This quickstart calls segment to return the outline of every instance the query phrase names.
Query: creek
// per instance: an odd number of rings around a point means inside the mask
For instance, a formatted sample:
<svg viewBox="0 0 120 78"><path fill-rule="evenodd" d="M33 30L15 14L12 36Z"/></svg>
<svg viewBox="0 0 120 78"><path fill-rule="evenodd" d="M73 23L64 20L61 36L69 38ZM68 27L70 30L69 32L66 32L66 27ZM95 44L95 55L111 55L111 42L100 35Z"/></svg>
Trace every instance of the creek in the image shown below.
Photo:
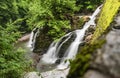
<svg viewBox="0 0 120 78"><path fill-rule="evenodd" d="M62 37L57 41L53 41L49 47L48 51L44 54L42 56L38 64L37 65L37 70L40 72L41 76L41 77L46 78L66 78L67 75L69 71L70 60L73 60L75 57L78 51L79 47L79 45L83 43L83 40L87 29L91 26L96 26L95 21L96 17L100 11L102 6L103 5L99 6L93 14L94 15L90 16L90 20L84 24L84 25L82 29L78 29L67 34ZM27 46L29 47L31 51L34 49L35 45L34 45L35 43L36 37L39 32L40 31L34 32L36 29L33 29L32 33Z"/></svg>

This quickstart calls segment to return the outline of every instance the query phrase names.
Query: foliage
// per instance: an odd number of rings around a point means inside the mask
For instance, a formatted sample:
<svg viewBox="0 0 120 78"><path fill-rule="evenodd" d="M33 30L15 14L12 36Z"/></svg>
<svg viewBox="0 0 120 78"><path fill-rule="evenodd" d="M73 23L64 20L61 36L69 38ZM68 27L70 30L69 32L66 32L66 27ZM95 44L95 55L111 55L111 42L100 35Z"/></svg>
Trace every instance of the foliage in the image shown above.
<svg viewBox="0 0 120 78"><path fill-rule="evenodd" d="M65 31L62 31L62 29L70 29L70 20L66 18L66 16L69 12L69 16L72 16L76 10L77 11L79 9L76 5L76 1L74 0L68 1L70 0L35 0L30 4L31 6L29 8L28 17L29 19L27 21L28 25L32 27L34 26L41 27L48 26L49 29L50 27L48 34L52 36L53 38L57 38L65 34Z"/></svg>
<svg viewBox="0 0 120 78"><path fill-rule="evenodd" d="M0 25L3 25L1 26L6 27L6 23L9 23L9 21L15 25L17 27L21 27L19 29L20 31L24 31L25 33L26 28L28 28L27 24L25 24L25 17L23 16L25 16L27 12L26 13L27 9L24 7L20 7L23 5L21 5L19 6L20 1L19 3L18 0L2 0L0 3ZM21 3L22 4L22 0ZM24 26L24 30L23 28ZM28 29L27 30L28 32Z"/></svg>
<svg viewBox="0 0 120 78"><path fill-rule="evenodd" d="M94 43L95 40L100 36L101 36L102 33L105 32L105 31L108 27L112 21L113 19L113 18L119 9L120 5L120 4L119 0L110 0L106 1L103 7L102 12L101 11L100 17L98 21L96 30L93 36L92 42L90 43ZM109 13L109 14L108 15L108 13Z"/></svg>
<svg viewBox="0 0 120 78"><path fill-rule="evenodd" d="M81 10L79 11L85 13L88 12L86 13L92 12L101 4L102 4L104 0L76 0L76 5L82 8L79 9Z"/></svg>
<svg viewBox="0 0 120 78"><path fill-rule="evenodd" d="M25 72L27 66L28 66L26 61L25 63L24 54L23 56L24 52L22 49L20 49L16 51L13 44L15 42L16 38L20 37L19 36L19 32L15 29L17 29L16 26L15 26L10 23L8 24L7 22L6 27L7 28L2 28L4 27L0 26L0 77L3 78L19 78L21 77L21 73L22 75L24 71Z"/></svg>
<svg viewBox="0 0 120 78"><path fill-rule="evenodd" d="M51 26L48 26L51 24L52 26L52 30L50 30L48 34L49 34L55 37L60 37L61 35L62 34L64 34L66 33L61 31L57 31L58 33L58 34L56 33L58 35L54 35L53 31L54 32L55 30L61 30L62 28L66 29L70 28L70 20L68 19L66 19L66 14L70 13L69 14L69 16L73 15L75 11L79 10L79 7L76 6L76 0L70 0L72 1L66 0L32 0L34 1L28 0L5 0L0 2L1 6L0 4L0 21L2 26L5 26L8 21L11 20L12 23L17 26L21 28L18 29L23 32L29 31L29 30L34 28L35 27L41 27L45 26L51 27ZM59 33L62 33L61 34L59 36Z"/></svg>
<svg viewBox="0 0 120 78"><path fill-rule="evenodd" d="M0 2L0 21L2 26L5 26L8 21L11 20L11 22L18 27L20 27L19 30L23 32L23 33L28 32L31 30L35 27L39 27L48 26L48 28L51 27L50 24L52 24L53 29L51 28L49 28L53 30L50 30L48 34L49 34L55 38L57 38L65 34L65 31L62 31L63 27L65 29L70 29L70 17L74 15L74 12L78 11L80 9L81 11L85 9L87 9L87 10L92 8L94 10L93 8L97 8L95 6L99 5L102 1L102 0L84 0L86 1L80 0L31 0L4 0ZM59 31L57 31L56 36L53 32L57 30L61 30Z"/></svg>

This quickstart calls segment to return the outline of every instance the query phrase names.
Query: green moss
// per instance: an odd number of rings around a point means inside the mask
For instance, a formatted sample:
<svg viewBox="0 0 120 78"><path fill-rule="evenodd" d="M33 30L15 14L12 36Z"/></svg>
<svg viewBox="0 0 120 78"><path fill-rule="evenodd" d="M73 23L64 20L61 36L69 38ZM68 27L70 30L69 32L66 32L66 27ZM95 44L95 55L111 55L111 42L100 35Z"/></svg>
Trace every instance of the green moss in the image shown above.
<svg viewBox="0 0 120 78"><path fill-rule="evenodd" d="M82 75L83 77L83 75L88 68L89 68L91 58L93 51L94 53L96 49L101 47L105 42L105 40L101 39L102 40L98 40L93 43L95 44L86 44L80 51L78 55L77 55L75 60L71 62L70 67L71 65L70 71L68 77L69 78L80 78Z"/></svg>
<svg viewBox="0 0 120 78"><path fill-rule="evenodd" d="M112 23L113 18L117 12L120 6L120 4L119 0L106 0L106 1L102 9L99 20L98 21L96 31L95 31L93 36L92 43L105 31L107 31L105 30L109 27L107 26L110 26L111 21Z"/></svg>
<svg viewBox="0 0 120 78"><path fill-rule="evenodd" d="M84 18L80 18L78 21L78 27L79 29L83 28L83 26L85 23Z"/></svg>

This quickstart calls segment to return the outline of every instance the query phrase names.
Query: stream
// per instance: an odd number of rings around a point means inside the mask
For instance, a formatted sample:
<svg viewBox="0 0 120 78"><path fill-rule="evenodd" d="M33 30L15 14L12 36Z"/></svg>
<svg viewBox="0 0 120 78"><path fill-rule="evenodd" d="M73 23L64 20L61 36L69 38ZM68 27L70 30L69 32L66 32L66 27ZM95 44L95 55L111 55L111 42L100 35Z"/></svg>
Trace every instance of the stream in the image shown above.
<svg viewBox="0 0 120 78"><path fill-rule="evenodd" d="M101 10L102 5L100 6L99 6L93 14L94 15L90 16L90 20L87 22L85 24L82 29L78 29L67 34L62 37L57 41L53 41L49 47L48 51L44 54L43 53L42 57L37 65L37 68L36 68L39 73L40 71L40 75L39 78L66 78L66 77L68 73L70 68L69 66L70 62L69 61L74 59L78 51L79 45L84 42L83 41L85 34L86 30L91 26L96 26L95 21L96 17ZM32 53L33 48L34 49L36 37L39 32L38 30L35 34L34 31L37 29L33 29L33 32L32 30L31 35L29 41L25 43L22 44L25 45L27 50L28 51ZM64 51L60 49L63 49L66 43L67 44L68 44L66 48L65 47ZM25 77L28 78L30 77ZM29 51L28 49L29 47Z"/></svg>

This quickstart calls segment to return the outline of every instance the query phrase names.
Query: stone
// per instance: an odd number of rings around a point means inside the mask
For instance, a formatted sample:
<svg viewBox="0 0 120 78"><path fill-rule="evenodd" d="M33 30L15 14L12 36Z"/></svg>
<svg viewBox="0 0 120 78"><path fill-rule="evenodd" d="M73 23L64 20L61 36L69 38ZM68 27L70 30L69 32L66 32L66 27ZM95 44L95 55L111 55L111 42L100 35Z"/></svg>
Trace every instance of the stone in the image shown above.
<svg viewBox="0 0 120 78"><path fill-rule="evenodd" d="M48 33L49 27L45 26L45 27L39 29L38 32L37 36L35 42L36 40L35 44L35 48L34 46L33 52L36 53L44 54L47 50L50 44L53 40L51 36L50 38L50 34L49 36Z"/></svg>
<svg viewBox="0 0 120 78"><path fill-rule="evenodd" d="M93 36L94 30L95 32L95 28L92 24L86 31L85 33L84 42L89 43L91 40Z"/></svg>
<svg viewBox="0 0 120 78"><path fill-rule="evenodd" d="M120 30L119 28L115 28L113 27L114 29L107 33L106 37L105 35L106 42L101 48L97 49L97 50L95 53L94 51L95 55L93 55L91 63L90 68L84 75L84 78L120 78L120 68L119 70L120 66ZM114 24L113 22L112 26L119 26L120 24L120 15L116 17L115 16Z"/></svg>
<svg viewBox="0 0 120 78"><path fill-rule="evenodd" d="M31 56L32 58L33 63L32 66L36 68L36 67L39 62L41 57L40 54L32 52Z"/></svg>
<svg viewBox="0 0 120 78"><path fill-rule="evenodd" d="M89 43L92 38L93 34L88 35L85 39L85 42L88 43Z"/></svg>
<svg viewBox="0 0 120 78"><path fill-rule="evenodd" d="M87 71L83 78L111 78L95 70L90 70L88 71Z"/></svg>
<svg viewBox="0 0 120 78"><path fill-rule="evenodd" d="M119 16L115 18L115 22L117 23L113 26L113 28L118 29L120 29L120 16Z"/></svg>
<svg viewBox="0 0 120 78"><path fill-rule="evenodd" d="M28 34L23 36L17 40L17 43L20 42L28 41L30 37L30 34Z"/></svg>
<svg viewBox="0 0 120 78"><path fill-rule="evenodd" d="M90 19L90 17L88 16L83 16L83 20L84 22L88 22Z"/></svg>
<svg viewBox="0 0 120 78"><path fill-rule="evenodd" d="M120 78L120 68L119 70L120 66L120 40L119 42L120 38L120 30L116 30L118 31L111 31L107 34L106 38L107 42L106 43L102 48L97 51L97 55L96 58L93 59L95 59L93 65L92 63L92 67L106 73L109 73L111 75L113 76L111 77Z"/></svg>
<svg viewBox="0 0 120 78"><path fill-rule="evenodd" d="M23 78L41 78L38 73L39 72L30 72L26 74L25 75Z"/></svg>

